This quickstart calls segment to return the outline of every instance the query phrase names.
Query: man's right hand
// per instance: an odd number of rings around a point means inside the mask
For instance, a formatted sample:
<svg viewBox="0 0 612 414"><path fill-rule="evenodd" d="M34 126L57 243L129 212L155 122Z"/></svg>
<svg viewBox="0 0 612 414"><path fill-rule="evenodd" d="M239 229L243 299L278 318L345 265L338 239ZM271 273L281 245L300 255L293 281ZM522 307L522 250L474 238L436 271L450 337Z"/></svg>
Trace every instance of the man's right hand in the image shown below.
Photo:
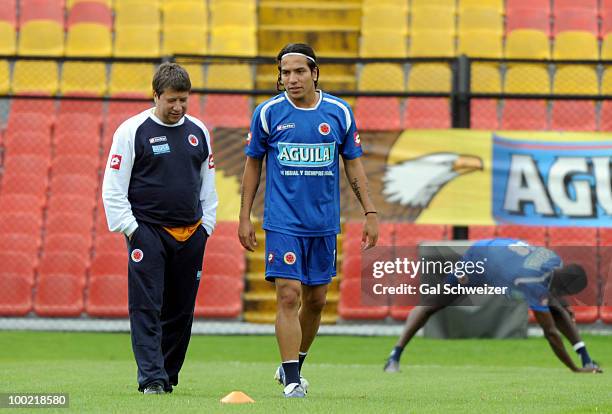
<svg viewBox="0 0 612 414"><path fill-rule="evenodd" d="M257 245L255 231L250 219L240 219L238 231L238 235L241 245L246 249L250 251L254 251Z"/></svg>

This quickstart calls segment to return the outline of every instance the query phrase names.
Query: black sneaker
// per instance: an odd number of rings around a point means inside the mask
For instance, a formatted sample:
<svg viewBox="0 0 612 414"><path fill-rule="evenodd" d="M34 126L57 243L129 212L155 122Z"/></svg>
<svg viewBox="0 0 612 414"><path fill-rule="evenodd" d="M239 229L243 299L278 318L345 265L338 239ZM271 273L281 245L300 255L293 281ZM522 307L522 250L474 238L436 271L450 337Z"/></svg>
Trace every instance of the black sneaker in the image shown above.
<svg viewBox="0 0 612 414"><path fill-rule="evenodd" d="M166 392L161 384L157 383L152 383L144 388L143 393L144 394L162 394L166 393Z"/></svg>

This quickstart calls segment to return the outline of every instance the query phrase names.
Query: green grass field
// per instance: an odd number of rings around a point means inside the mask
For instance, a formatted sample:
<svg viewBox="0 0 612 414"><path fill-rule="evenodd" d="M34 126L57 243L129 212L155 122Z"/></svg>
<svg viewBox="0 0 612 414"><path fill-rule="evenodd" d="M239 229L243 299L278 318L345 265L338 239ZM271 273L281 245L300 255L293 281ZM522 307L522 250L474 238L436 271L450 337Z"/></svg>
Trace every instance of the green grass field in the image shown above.
<svg viewBox="0 0 612 414"><path fill-rule="evenodd" d="M0 332L0 392L65 392L70 394L70 409L44 410L48 412L184 413L188 412L253 413L352 413L461 412L612 413L612 337L586 336L585 340L592 356L611 371L600 375L571 373L558 362L542 337L523 340L437 340L416 338L406 350L403 357L403 371L399 374L384 374L381 367L396 338L388 337L319 337L311 351L303 371L312 386L306 400L285 400L272 378L278 359L275 339L270 336L194 336L180 378L180 384L171 395L144 396L136 391L136 369L127 334ZM232 390L242 390L256 400L255 404L226 406L218 401Z"/></svg>

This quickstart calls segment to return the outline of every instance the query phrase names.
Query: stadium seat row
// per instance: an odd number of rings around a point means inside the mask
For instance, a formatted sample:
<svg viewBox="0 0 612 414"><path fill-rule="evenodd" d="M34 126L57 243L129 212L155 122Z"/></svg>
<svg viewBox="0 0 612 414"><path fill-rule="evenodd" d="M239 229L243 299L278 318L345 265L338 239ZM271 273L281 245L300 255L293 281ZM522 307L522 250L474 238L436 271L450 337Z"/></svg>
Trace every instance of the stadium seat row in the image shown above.
<svg viewBox="0 0 612 414"><path fill-rule="evenodd" d="M108 93L113 96L124 95L150 97L152 93L151 80L156 67L151 63L115 63L108 65L104 63L67 61L60 66L56 61L28 60L17 60L11 70L9 62L0 60L0 93L30 94L54 95L59 92L64 95L82 95L101 96ZM211 64L206 66L187 62L184 66L189 73L193 88L228 89L239 89L248 90L253 89L253 75L251 66L246 64Z"/></svg>
<svg viewBox="0 0 612 414"><path fill-rule="evenodd" d="M470 226L469 231L470 240L497 237L507 237L525 240L535 245L546 246L556 249L566 262L576 262L581 264L590 276L589 280L595 282L587 294L580 298L591 304L602 303L601 307L581 305L572 307L579 323L592 323L600 318L606 323L612 323L612 288L609 284L612 261L612 230L605 228L555 228L514 226ZM345 319L384 319L389 316L399 320L405 319L413 306L408 306L395 299L391 303L378 306L364 305L361 274L362 265L359 245L361 241L360 225L356 223L346 223L343 245L342 279L340 287L340 302L338 306L339 316ZM450 234L448 227L437 225L416 225L408 223L383 223L380 227L379 246L395 246L395 252L403 257L418 258L418 243L425 240L433 241L446 239Z"/></svg>
<svg viewBox="0 0 612 414"><path fill-rule="evenodd" d="M612 55L612 35L606 36L601 44L601 54L599 41L595 35L586 31L564 31L559 33L552 42L545 31L530 29L518 29L511 32L505 39L498 33L488 30L468 30L459 32L457 39L453 32L448 30L430 30L414 33L409 37L399 32L382 29L377 29L364 34L361 39L359 56L364 57L392 57L396 58L415 57L452 57L462 54L476 58L541 59L568 60L596 60L600 58L609 59Z"/></svg>
<svg viewBox="0 0 612 414"><path fill-rule="evenodd" d="M91 242L75 233L46 234L40 261L32 261L32 246L36 246L40 238L22 233L5 233L0 231L0 246L6 247L0 254L0 259L4 265L0 273L0 283L8 288L0 291L0 316L23 316L33 310L39 316L61 317L78 316L85 312L90 316L101 317L127 317L127 256L124 237L114 234L104 234L96 237L93 260L89 261ZM235 223L220 223L217 230L221 233L232 233L232 237L221 234L209 241L196 307L196 317L231 318L238 317L242 311L242 293L244 286L244 256L241 248L233 235L235 228ZM72 219L78 214L71 214L67 219ZM15 250L22 246L24 250ZM65 225L67 221L59 223Z"/></svg>
<svg viewBox="0 0 612 414"><path fill-rule="evenodd" d="M502 65L491 63L474 62L470 68L472 92L495 93L506 93L580 95L596 95L600 93L607 95L612 93L612 70L607 69L600 71L598 67L593 65L559 65L551 72L550 67L546 65L513 63ZM370 63L364 65L357 77L357 87L359 91L396 92L451 92L452 71L447 64L437 63L413 63L407 72L404 65L385 63Z"/></svg>
<svg viewBox="0 0 612 414"><path fill-rule="evenodd" d="M361 28L362 33L366 34L387 27L393 27L395 31L407 35L431 31L452 32L482 31L499 36L509 33L517 29L531 29L540 30L554 37L559 33L565 31L587 31L599 37L605 37L612 29L612 9L604 10L601 14L601 23L598 9L582 8L564 8L557 10L551 20L548 9L533 7L512 8L507 11L505 20L497 7L478 4L462 8L457 16L453 7L434 5L412 7L409 14L407 6L381 5L364 7Z"/></svg>
<svg viewBox="0 0 612 414"><path fill-rule="evenodd" d="M77 23L69 28L66 37L63 29L58 23L44 20L37 20L25 24L19 33L18 42L16 42L16 34L8 24L0 22L0 53L4 55L12 55L52 57L126 57L155 58L166 55L186 54L197 55L207 54L222 55L255 56L257 52L255 30L247 27L232 27L230 31L226 27L212 28L209 33L206 27L185 25L171 28L164 32L152 31L146 26L128 26L117 28L113 33L107 26L97 23Z"/></svg>
<svg viewBox="0 0 612 414"><path fill-rule="evenodd" d="M549 102L543 100L509 99L502 101L487 99L474 99L471 103L471 128L489 130L544 130L567 131L612 131L612 103L605 101L600 105L592 101L578 101L568 100ZM372 131L395 131L403 129L442 129L451 128L450 101L445 98L410 98L403 100L391 97L358 97L355 106L355 115L360 129Z"/></svg>

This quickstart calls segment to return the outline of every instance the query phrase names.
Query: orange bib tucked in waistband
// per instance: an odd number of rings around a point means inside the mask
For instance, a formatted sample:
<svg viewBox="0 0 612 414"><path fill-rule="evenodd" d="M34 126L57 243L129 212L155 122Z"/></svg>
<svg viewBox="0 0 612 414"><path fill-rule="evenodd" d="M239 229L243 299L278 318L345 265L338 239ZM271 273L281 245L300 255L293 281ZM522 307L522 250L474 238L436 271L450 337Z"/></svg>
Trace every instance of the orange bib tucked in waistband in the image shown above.
<svg viewBox="0 0 612 414"><path fill-rule="evenodd" d="M201 219L196 223L190 226L172 227L163 227L169 234L179 242L183 242L189 239L196 231L203 221Z"/></svg>

